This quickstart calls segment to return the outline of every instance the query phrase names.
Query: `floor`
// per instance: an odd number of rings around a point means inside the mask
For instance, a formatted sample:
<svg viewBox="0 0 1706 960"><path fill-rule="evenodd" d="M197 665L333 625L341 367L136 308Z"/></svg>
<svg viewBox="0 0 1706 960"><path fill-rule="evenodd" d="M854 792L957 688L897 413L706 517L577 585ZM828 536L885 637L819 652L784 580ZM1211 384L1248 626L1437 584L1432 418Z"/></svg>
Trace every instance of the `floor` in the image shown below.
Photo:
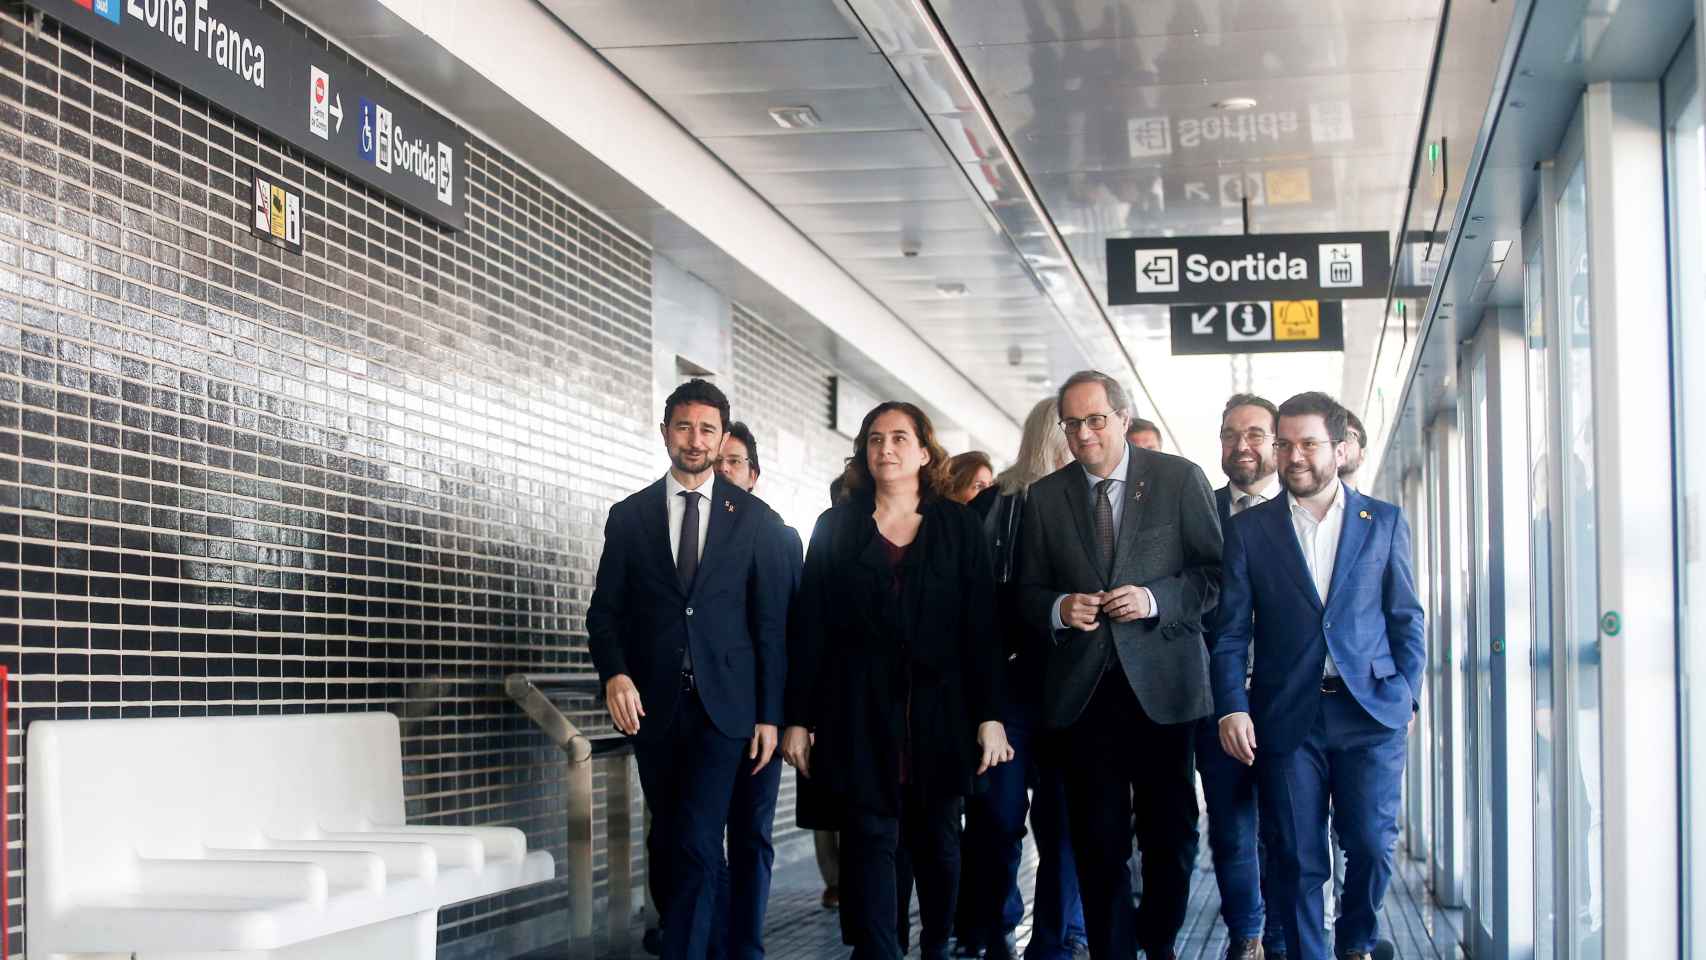
<svg viewBox="0 0 1706 960"><path fill-rule="evenodd" d="M767 923L766 944L768 956L777 960L845 960L849 952L841 943L837 915L821 906L822 883L810 855L775 871ZM1423 865L1400 854L1399 869L1383 910L1382 935L1394 941L1397 960L1461 960L1467 956L1460 947L1463 912L1436 907L1426 887ZM1206 853L1193 883L1191 901L1178 952L1179 960L1221 960L1226 948L1226 933L1219 917L1219 895ZM1026 856L1020 880L1028 895L1034 872L1034 853L1027 842ZM646 957L637 947L626 951L598 951L599 960ZM581 960L560 949L532 955L530 960ZM1029 936L1029 915L1018 930L1021 946ZM915 902L913 943L917 942Z"/></svg>

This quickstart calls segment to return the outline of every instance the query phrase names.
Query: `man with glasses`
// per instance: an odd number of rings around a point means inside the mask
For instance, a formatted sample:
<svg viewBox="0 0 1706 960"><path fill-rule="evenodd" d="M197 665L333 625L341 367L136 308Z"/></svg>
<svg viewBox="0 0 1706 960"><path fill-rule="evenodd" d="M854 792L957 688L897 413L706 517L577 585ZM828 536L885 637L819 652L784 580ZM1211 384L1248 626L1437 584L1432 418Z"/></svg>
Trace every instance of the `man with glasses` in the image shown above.
<svg viewBox="0 0 1706 960"><path fill-rule="evenodd" d="M758 767L744 763L736 777L727 823L727 860L718 891L718 937L709 954L714 959L753 960L764 957L763 934L774 860L773 829L782 765L774 762ZM730 422L716 459L716 474L748 493L754 493L761 474L756 437L743 421ZM779 545L784 553L783 561L792 576L787 585L790 601L798 585L803 565L803 544L797 531L783 523L779 515L774 520L780 531Z"/></svg>
<svg viewBox="0 0 1706 960"><path fill-rule="evenodd" d="M1138 448L1125 440L1131 417L1125 392L1117 381L1098 371L1082 371L1062 384L1057 400L1069 448L1076 462L1036 482L1029 490L1022 527L1021 608L1026 621L1048 631L1054 646L1045 668L1043 722L1062 733L1069 832L1078 870L1091 958L1130 960L1141 947L1149 960L1169 960L1185 915L1196 844L1197 809L1192 759L1195 723L1212 709L1202 624L1219 593L1221 533L1211 491L1200 469L1182 458ZM1131 909L1128 831L1134 831L1142 856L1142 898L1137 912Z"/></svg>
<svg viewBox="0 0 1706 960"><path fill-rule="evenodd" d="M1356 475L1363 465L1367 443L1367 434L1359 418L1347 409L1346 455L1344 465L1340 468L1339 477L1345 483L1354 487Z"/></svg>
<svg viewBox="0 0 1706 960"><path fill-rule="evenodd" d="M1196 759L1208 816L1208 839L1221 899L1221 914L1229 936L1226 960L1274 960L1285 957L1284 916L1265 908L1264 885L1266 874L1262 859L1266 844L1260 841L1256 775L1252 769L1229 756L1221 747L1217 719L1211 715L1197 722ZM1234 394L1224 407L1220 432L1221 464L1229 483L1214 493L1223 528L1234 516L1282 496L1273 447L1279 412L1270 400L1250 394Z"/></svg>
<svg viewBox="0 0 1706 960"><path fill-rule="evenodd" d="M1304 393L1280 405L1275 452L1286 495L1241 513L1227 525L1222 598L1212 621L1214 693L1221 745L1228 754L1257 770L1261 810L1269 836L1267 884L1269 908L1286 921L1287 954L1297 960L1326 960L1329 956L1369 960L1377 948L1377 915L1392 874L1406 747L1405 735L1425 668L1423 616L1411 569L1409 530L1400 508L1349 489L1337 476L1345 458L1346 410L1321 393ZM1328 879L1328 805L1346 856L1346 881L1331 954L1322 927L1322 886ZM1255 663L1246 687L1246 669L1253 643Z"/></svg>

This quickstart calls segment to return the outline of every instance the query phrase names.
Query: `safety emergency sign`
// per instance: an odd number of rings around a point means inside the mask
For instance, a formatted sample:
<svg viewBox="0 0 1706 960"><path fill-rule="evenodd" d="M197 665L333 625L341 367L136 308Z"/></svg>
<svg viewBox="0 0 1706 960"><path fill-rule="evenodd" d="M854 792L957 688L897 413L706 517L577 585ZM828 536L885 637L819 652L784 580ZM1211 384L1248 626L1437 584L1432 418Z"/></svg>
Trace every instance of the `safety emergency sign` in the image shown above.
<svg viewBox="0 0 1706 960"><path fill-rule="evenodd" d="M1343 312L1341 303L1315 300L1249 301L1172 306L1170 310L1173 355L1334 351L1343 350Z"/></svg>
<svg viewBox="0 0 1706 960"><path fill-rule="evenodd" d="M1370 232L1107 239L1108 299L1109 305L1214 303L1385 298L1389 287L1391 266L1388 233Z"/></svg>

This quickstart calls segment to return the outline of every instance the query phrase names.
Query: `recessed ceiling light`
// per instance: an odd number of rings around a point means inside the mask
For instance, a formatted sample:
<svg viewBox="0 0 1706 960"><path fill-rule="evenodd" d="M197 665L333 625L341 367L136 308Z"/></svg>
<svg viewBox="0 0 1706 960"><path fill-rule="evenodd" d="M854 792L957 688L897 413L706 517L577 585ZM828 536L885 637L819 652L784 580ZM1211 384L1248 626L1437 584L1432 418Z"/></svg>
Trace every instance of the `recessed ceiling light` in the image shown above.
<svg viewBox="0 0 1706 960"><path fill-rule="evenodd" d="M1228 111L1245 111L1255 108L1259 102L1255 99L1250 97L1231 97L1216 102L1212 105L1218 109Z"/></svg>
<svg viewBox="0 0 1706 960"><path fill-rule="evenodd" d="M820 120L814 109L808 105L793 105L768 108L768 113L779 126L785 129L800 129L820 126Z"/></svg>

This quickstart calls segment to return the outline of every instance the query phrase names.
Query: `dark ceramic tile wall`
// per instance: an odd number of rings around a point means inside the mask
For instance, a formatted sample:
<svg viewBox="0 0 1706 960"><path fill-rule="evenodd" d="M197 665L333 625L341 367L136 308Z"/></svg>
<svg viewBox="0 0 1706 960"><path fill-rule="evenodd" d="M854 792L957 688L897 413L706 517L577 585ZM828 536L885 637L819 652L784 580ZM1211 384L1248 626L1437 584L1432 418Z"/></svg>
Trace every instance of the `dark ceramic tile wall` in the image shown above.
<svg viewBox="0 0 1706 960"><path fill-rule="evenodd" d="M655 436L650 391L650 250L489 144L469 141L469 229L446 232L214 106L7 1L0 3L0 659L15 671L8 862L13 874L10 951L23 947L22 724L41 718L229 715L391 709L404 719L408 816L413 823L512 823L562 860L564 838L560 762L500 693L506 672L585 668L584 618L607 504L649 481ZM847 443L826 430L829 369L744 311L737 316L736 410L765 435L795 430L805 455L767 479L816 507ZM481 953L529 920L563 909L561 887L547 885L444 911L440 939L450 953ZM245 229L247 166L255 165L303 190L305 252L294 256L254 240ZM606 728L589 706L588 727Z"/></svg>

